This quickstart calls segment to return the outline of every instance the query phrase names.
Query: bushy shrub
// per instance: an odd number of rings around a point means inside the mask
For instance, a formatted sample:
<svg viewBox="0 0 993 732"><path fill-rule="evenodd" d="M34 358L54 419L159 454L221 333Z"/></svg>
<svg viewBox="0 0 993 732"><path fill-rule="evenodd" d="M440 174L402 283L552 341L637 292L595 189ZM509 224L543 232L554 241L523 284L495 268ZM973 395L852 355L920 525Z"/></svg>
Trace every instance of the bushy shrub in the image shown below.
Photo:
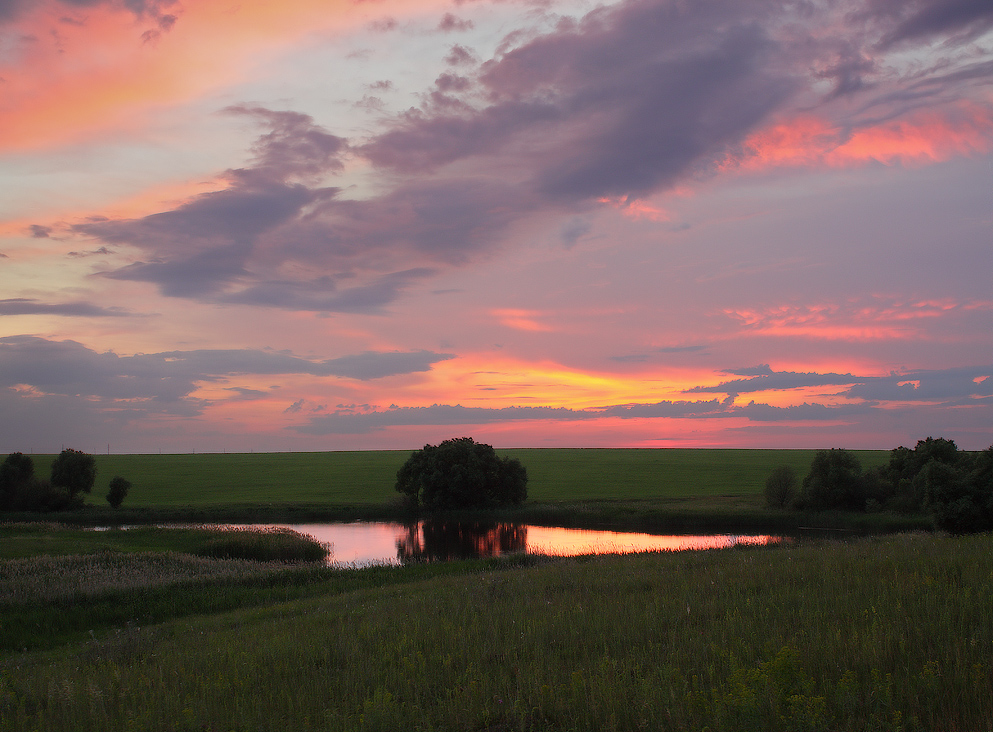
<svg viewBox="0 0 993 732"><path fill-rule="evenodd" d="M119 476L115 476L110 482L109 486L109 490L106 496L106 500L110 504L112 508L119 508L130 489L132 485L129 481Z"/></svg>
<svg viewBox="0 0 993 732"><path fill-rule="evenodd" d="M517 459L498 457L492 446L474 442L473 438L464 437L444 441L436 446L428 445L413 453L397 473L396 490L430 509L489 508L522 504L526 498L527 471Z"/></svg>
<svg viewBox="0 0 993 732"><path fill-rule="evenodd" d="M766 481L764 492L766 503L769 508L784 509L791 505L795 498L798 479L792 467L785 465L775 468Z"/></svg>

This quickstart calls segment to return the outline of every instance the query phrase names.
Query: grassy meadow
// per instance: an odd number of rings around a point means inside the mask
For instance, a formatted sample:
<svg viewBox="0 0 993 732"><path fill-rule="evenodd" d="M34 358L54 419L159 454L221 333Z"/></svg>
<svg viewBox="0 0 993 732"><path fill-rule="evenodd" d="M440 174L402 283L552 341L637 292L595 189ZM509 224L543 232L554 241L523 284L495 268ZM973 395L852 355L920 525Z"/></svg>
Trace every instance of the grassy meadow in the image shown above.
<svg viewBox="0 0 993 732"><path fill-rule="evenodd" d="M864 532L905 531L932 527L929 517L888 514L799 513L770 510L764 506L763 489L766 478L779 464L792 466L799 477L806 475L816 450L653 449L511 449L498 452L519 459L529 471L528 500L523 507L501 511L497 518L541 525L638 530L659 533L712 531L753 532L789 532L805 527ZM95 455L98 477L86 510L55 515L57 521L89 524L134 523L404 520L412 515L393 488L396 474L411 451L358 451L352 452L223 454ZM134 483L121 509L111 510L104 500L109 480L119 474ZM889 451L855 451L865 469L887 462ZM33 456L37 475L47 475L54 455ZM30 513L10 518L32 520Z"/></svg>
<svg viewBox="0 0 993 732"><path fill-rule="evenodd" d="M117 474L134 483L124 505L133 507L220 506L255 504L327 504L375 507L396 500L395 474L412 452L408 451L353 451L349 452L293 453L125 455L94 455L98 473L90 504L103 505L107 482ZM497 452L520 460L529 473L528 493L530 502L549 503L604 501L732 499L761 502L763 485L770 472L779 465L791 465L801 477L807 473L815 450L659 449L510 449ZM889 451L855 451L865 468L887 462ZM32 455L37 475L48 475L54 455Z"/></svg>
<svg viewBox="0 0 993 732"><path fill-rule="evenodd" d="M129 580L53 597L38 582L0 598L0 621L8 646L0 651L0 728L6 730L431 730L510 731L529 730L993 730L993 537L902 534L851 540L670 554L553 559L525 555L496 560L343 570L322 567L207 559L195 567L183 553L137 551L91 555ZM36 562L52 577L79 572L77 556L6 559L0 565ZM149 533L139 543L166 541Z"/></svg>

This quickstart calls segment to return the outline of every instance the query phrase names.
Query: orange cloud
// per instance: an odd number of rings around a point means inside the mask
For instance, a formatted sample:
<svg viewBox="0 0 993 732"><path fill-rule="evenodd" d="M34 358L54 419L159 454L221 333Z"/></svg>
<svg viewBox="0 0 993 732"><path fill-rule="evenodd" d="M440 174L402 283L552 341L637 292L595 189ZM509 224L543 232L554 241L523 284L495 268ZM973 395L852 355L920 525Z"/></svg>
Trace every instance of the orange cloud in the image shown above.
<svg viewBox="0 0 993 732"><path fill-rule="evenodd" d="M430 372L423 375L419 384L407 387L405 406L428 406L434 403L459 403L465 406L490 407L519 406L546 406L582 409L618 404L686 400L684 390L699 384L714 383L718 378L711 370L693 369L659 371L650 369L629 373L604 372L577 368L548 360L528 361L497 353L462 354L459 358L435 364ZM384 401L370 396L367 401Z"/></svg>
<svg viewBox="0 0 993 732"><path fill-rule="evenodd" d="M538 322L537 318L543 315L536 311L509 309L497 309L491 311L501 324L507 327L519 330L535 332L549 332L555 330L551 326Z"/></svg>
<svg viewBox="0 0 993 732"><path fill-rule="evenodd" d="M934 162L986 152L993 149L993 110L977 104L964 103L948 112L931 111L921 112L907 119L858 130L846 137L843 130L823 119L812 116L801 116L758 131L743 143L741 156L735 160L730 158L721 165L722 169L760 170L779 166L807 166L847 167L871 162L913 164Z"/></svg>
<svg viewBox="0 0 993 732"><path fill-rule="evenodd" d="M246 74L269 58L316 32L339 31L366 23L384 10L345 0L290 0L278 4L265 0L242 0L235 5L224 0L206 0L185 4L173 29L143 36L153 22L138 20L131 13L104 5L72 12L53 0L39 0L25 18L9 26L10 36L21 38L19 47L9 53L15 60L0 67L0 75L4 80L4 96L0 106L0 150L25 150L70 143L113 130L127 129L159 107L191 101L211 91L244 79ZM390 14L409 13L440 5L439 0L397 0L389 5Z"/></svg>

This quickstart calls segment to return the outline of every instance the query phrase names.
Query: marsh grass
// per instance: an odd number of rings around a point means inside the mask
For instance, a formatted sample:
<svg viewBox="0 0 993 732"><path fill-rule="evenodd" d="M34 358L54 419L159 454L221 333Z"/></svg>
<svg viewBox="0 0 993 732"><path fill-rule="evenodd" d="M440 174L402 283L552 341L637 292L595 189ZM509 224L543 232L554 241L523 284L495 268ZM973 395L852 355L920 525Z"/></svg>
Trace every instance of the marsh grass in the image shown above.
<svg viewBox="0 0 993 732"><path fill-rule="evenodd" d="M686 553L553 560L533 558L349 571L313 570L305 595L234 610L202 611L156 625L122 623L91 640L47 652L13 654L0 663L0 716L5 730L478 730L939 730L993 730L993 539L988 535L959 538L911 534L841 542Z"/></svg>
<svg viewBox="0 0 993 732"><path fill-rule="evenodd" d="M293 562L313 562L325 560L330 552L330 548L308 536L287 528L262 528L233 529L221 532L204 542L195 552L197 556L224 559L240 559L266 562L270 561Z"/></svg>
<svg viewBox="0 0 993 732"><path fill-rule="evenodd" d="M55 602L70 603L84 598L199 580L212 580L235 577L254 577L268 570L263 562L229 558L219 561L183 554L167 552L141 553L101 552L103 553L68 556L46 556L0 561L0 606L41 602Z"/></svg>

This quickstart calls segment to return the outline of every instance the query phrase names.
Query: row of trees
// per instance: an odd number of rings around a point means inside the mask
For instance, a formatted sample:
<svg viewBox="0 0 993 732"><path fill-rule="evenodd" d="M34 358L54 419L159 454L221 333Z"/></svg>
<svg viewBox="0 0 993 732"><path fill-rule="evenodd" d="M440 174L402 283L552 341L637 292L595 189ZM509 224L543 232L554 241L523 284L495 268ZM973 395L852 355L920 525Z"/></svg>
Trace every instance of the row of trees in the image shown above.
<svg viewBox="0 0 993 732"><path fill-rule="evenodd" d="M38 511L45 512L77 509L83 505L83 494L90 494L94 486L97 472L94 456L72 449L64 449L53 462L49 479L41 479L35 476L33 462L30 457L18 452L10 454L0 466L0 511ZM116 475L110 482L106 499L114 509L121 505L131 486L130 481Z"/></svg>
<svg viewBox="0 0 993 732"><path fill-rule="evenodd" d="M928 437L911 449L902 446L892 450L887 464L865 471L855 454L841 448L817 452L808 473L799 486L795 472L788 466L779 467L767 478L765 492L767 504L773 507L803 510L891 511L901 513L930 513L939 528L958 533L993 530L993 446L979 453L960 451L952 440Z"/></svg>

